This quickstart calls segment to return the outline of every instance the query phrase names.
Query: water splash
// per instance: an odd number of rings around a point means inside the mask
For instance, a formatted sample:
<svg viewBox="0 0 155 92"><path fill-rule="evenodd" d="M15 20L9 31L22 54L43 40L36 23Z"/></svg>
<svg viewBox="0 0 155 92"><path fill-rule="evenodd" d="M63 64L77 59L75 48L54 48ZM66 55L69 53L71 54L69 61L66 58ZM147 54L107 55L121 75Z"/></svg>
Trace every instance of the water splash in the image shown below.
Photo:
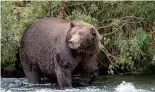
<svg viewBox="0 0 155 92"><path fill-rule="evenodd" d="M107 92L98 88L88 87L81 89L79 88L75 88L62 90L58 89L44 88L39 89L41 88L34 88L36 89L30 88L12 88L8 90L3 89L3 90L0 91L3 92Z"/></svg>
<svg viewBox="0 0 155 92"><path fill-rule="evenodd" d="M56 89L58 90L48 89L42 89L35 91L38 92L104 92L100 90L102 89L96 88L88 87L83 89L76 88L78 89L74 88L70 89L60 90Z"/></svg>
<svg viewBox="0 0 155 92"><path fill-rule="evenodd" d="M128 83L124 81L122 81L122 83L115 88L116 92L148 92L148 91L141 89L136 89L134 85L132 84L134 83Z"/></svg>

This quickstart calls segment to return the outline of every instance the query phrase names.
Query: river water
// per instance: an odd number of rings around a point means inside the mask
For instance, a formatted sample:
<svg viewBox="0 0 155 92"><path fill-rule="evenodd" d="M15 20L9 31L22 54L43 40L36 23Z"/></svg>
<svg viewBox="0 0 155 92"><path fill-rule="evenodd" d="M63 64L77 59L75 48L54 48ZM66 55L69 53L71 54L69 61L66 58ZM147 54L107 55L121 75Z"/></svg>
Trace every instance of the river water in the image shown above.
<svg viewBox="0 0 155 92"><path fill-rule="evenodd" d="M119 76L107 76L99 77L91 86L83 87L77 87L70 89L61 90L59 89L57 84L56 83L52 83L52 84L48 82L43 84L34 84L36 85L29 83L26 79L22 78L1 78L1 87L0 92L155 92L155 75L121 75Z"/></svg>

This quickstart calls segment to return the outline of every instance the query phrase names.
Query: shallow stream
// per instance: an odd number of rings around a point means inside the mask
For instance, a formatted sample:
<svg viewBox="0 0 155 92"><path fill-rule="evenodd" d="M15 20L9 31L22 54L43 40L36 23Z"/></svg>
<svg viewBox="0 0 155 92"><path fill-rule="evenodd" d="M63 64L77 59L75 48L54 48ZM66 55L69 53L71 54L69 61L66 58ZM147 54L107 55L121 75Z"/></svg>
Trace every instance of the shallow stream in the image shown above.
<svg viewBox="0 0 155 92"><path fill-rule="evenodd" d="M26 79L22 78L1 78L1 92L155 92L155 75L123 75L119 76L106 76L98 78L91 86L83 87L77 87L70 89L60 90L57 85L58 84L52 83L52 84L48 82L43 84L36 85L29 83Z"/></svg>

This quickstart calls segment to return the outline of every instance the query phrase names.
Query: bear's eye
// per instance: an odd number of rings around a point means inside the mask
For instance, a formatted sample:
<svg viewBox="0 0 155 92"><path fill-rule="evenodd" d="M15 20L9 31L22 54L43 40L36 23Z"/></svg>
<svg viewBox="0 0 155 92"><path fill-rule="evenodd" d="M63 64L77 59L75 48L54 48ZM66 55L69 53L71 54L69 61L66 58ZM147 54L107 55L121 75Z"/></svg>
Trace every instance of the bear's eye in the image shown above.
<svg viewBox="0 0 155 92"><path fill-rule="evenodd" d="M83 33L81 32L78 33L81 35L83 35Z"/></svg>

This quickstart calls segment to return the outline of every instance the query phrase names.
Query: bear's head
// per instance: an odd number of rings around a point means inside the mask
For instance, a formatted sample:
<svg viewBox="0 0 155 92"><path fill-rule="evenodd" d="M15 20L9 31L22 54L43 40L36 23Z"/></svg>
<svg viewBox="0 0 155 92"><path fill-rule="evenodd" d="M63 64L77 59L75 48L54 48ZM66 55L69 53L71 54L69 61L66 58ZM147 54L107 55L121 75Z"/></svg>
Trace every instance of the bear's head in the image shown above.
<svg viewBox="0 0 155 92"><path fill-rule="evenodd" d="M70 27L71 27L68 34L69 35L68 40L68 44L71 49L84 49L92 47L95 43L96 45L95 41L97 40L98 42L98 33L95 28L91 25L87 23L80 21L73 21L71 22L70 23Z"/></svg>

